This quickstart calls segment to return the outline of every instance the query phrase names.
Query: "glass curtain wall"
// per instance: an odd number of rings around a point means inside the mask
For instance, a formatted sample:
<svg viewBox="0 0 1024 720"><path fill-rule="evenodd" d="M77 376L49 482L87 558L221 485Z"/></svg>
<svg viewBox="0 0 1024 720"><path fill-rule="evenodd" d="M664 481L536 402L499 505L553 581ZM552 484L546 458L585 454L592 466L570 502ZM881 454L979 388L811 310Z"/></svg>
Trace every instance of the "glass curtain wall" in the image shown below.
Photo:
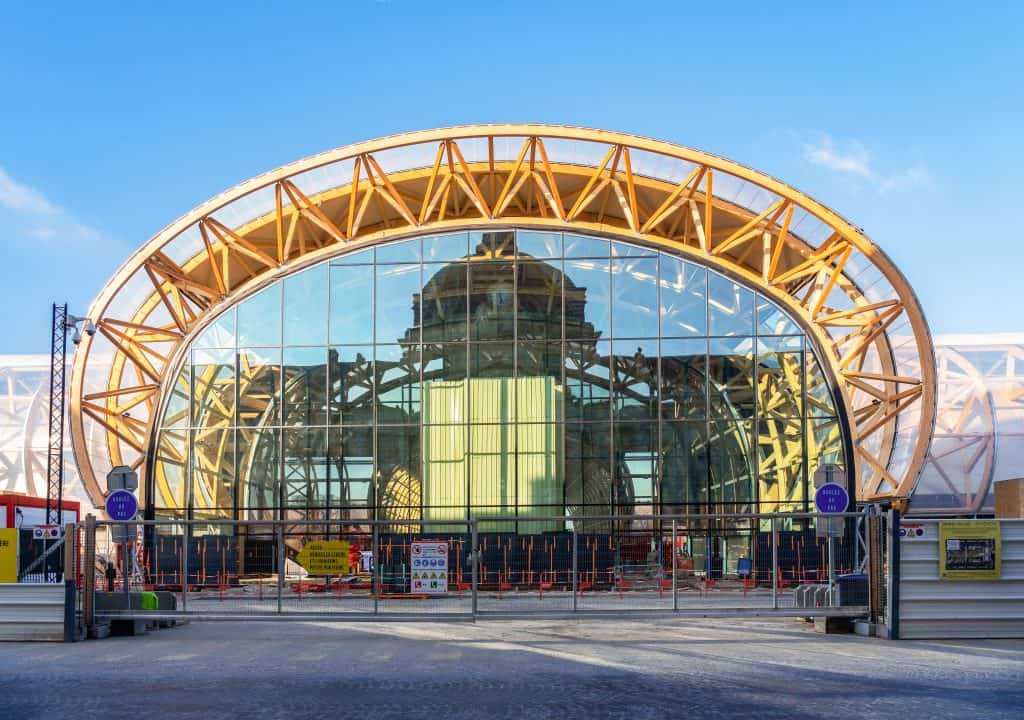
<svg viewBox="0 0 1024 720"><path fill-rule="evenodd" d="M842 433L828 384L800 326L771 300L727 277L667 253L600 238L570 234L512 230L431 235L348 253L277 281L224 312L194 339L169 395L157 437L150 496L156 517L439 520L495 517L485 530L514 530L516 517L803 510L809 502L808 479L820 462L844 464Z"/></svg>

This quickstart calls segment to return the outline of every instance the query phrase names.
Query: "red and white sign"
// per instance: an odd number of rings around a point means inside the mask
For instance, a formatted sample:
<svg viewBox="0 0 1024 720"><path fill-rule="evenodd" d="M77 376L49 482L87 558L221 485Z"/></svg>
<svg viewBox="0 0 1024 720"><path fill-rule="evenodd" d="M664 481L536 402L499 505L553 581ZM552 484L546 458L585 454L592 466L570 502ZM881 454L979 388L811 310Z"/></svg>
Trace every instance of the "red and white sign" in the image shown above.
<svg viewBox="0 0 1024 720"><path fill-rule="evenodd" d="M411 592L417 594L443 594L447 592L448 574L448 543L444 541L413 541L410 546L411 584Z"/></svg>

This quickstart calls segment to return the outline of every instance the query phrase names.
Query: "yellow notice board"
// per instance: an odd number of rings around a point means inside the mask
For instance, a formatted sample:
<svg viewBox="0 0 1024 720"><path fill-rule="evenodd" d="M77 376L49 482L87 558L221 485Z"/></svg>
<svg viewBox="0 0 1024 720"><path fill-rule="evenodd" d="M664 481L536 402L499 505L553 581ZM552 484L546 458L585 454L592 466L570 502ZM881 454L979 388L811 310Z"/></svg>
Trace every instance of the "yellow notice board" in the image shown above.
<svg viewBox="0 0 1024 720"><path fill-rule="evenodd" d="M1001 539L999 522L995 520L953 520L939 522L939 579L944 580L998 580L1000 576L1001 550Z"/></svg>
<svg viewBox="0 0 1024 720"><path fill-rule="evenodd" d="M349 543L345 541L313 541L305 544L296 557L297 562L311 575L336 575L348 573L349 568Z"/></svg>
<svg viewBox="0 0 1024 720"><path fill-rule="evenodd" d="M18 563L18 528L0 528L0 583L17 583Z"/></svg>

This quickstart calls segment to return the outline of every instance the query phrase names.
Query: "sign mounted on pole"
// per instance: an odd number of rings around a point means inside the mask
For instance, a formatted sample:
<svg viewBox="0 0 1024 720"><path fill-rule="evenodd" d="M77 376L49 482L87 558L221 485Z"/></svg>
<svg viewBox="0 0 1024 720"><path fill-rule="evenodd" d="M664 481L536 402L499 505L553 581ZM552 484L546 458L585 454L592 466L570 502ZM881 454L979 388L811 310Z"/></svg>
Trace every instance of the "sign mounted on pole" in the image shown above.
<svg viewBox="0 0 1024 720"><path fill-rule="evenodd" d="M309 575L319 576L324 575L338 575L347 574L349 570L349 543L345 541L315 541L304 544L295 560L306 570Z"/></svg>
<svg viewBox="0 0 1024 720"><path fill-rule="evenodd" d="M412 541L410 550L411 580L411 592L418 594L440 594L447 593L448 575L448 543L444 541Z"/></svg>
<svg viewBox="0 0 1024 720"><path fill-rule="evenodd" d="M105 507L108 517L113 521L123 522L133 520L138 512L138 502L133 493L128 490L120 489L112 492L106 497Z"/></svg>

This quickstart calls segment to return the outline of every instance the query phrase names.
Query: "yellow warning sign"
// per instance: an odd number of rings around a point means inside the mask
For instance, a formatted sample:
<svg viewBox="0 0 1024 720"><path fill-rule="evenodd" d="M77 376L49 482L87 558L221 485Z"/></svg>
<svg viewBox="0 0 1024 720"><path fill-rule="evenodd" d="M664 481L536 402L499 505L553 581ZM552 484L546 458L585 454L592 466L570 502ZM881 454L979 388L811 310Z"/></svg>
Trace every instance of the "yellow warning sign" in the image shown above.
<svg viewBox="0 0 1024 720"><path fill-rule="evenodd" d="M0 583L17 583L18 561L18 530L14 528L0 528Z"/></svg>
<svg viewBox="0 0 1024 720"><path fill-rule="evenodd" d="M296 561L311 575L335 575L344 574L349 571L349 543L345 541L313 541L305 544L296 557Z"/></svg>

